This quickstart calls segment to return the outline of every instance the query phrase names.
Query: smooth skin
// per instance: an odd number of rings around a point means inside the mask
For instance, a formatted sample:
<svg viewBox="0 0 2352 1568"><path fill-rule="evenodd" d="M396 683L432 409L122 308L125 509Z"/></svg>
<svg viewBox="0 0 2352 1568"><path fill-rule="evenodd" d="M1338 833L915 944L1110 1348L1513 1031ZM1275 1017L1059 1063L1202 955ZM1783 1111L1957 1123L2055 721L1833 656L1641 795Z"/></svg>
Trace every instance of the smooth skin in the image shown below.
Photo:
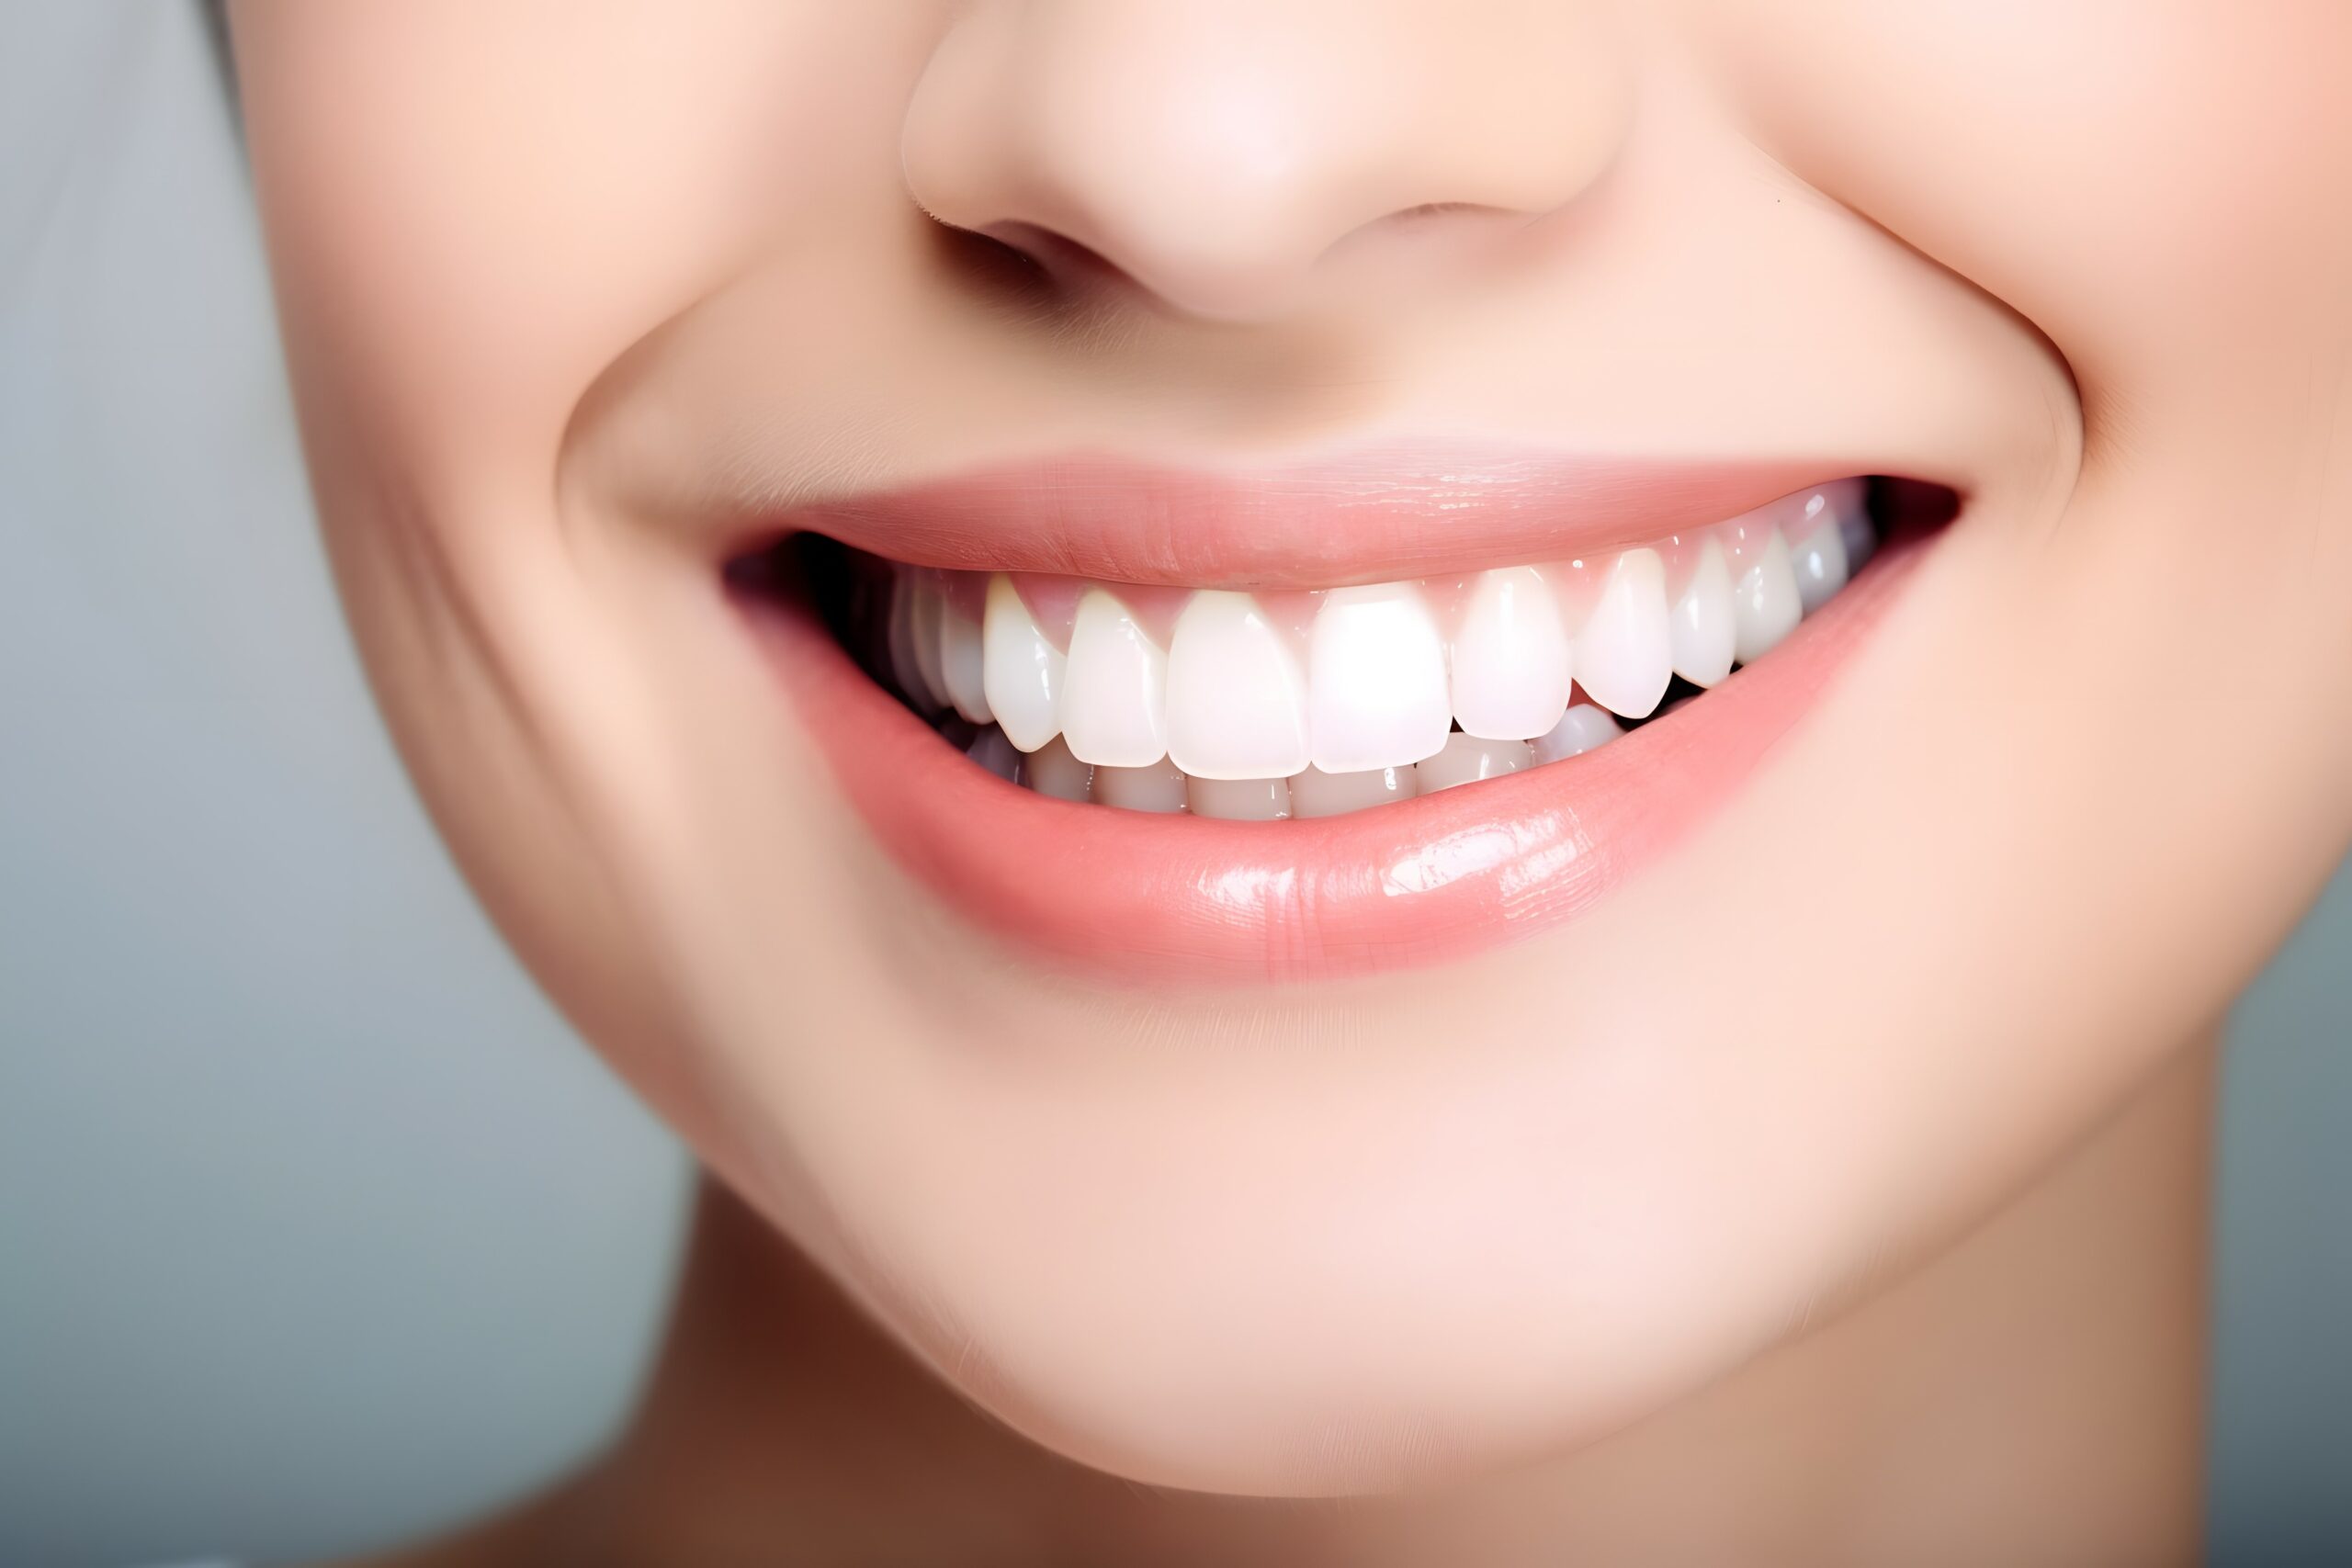
<svg viewBox="0 0 2352 1568"><path fill-rule="evenodd" d="M1111 0L863 5L239 0L232 29L306 447L342 594L394 737L464 871L532 973L713 1173L670 1349L635 1426L594 1472L441 1561L1340 1561L2157 1562L2194 1557L2203 1174L2213 1025L2352 843L2352 10L2321 0L2235 6L1760 0L1505 6ZM949 916L870 841L718 587L716 543L747 507L1081 447L1205 463L1433 434L1704 459L1829 452L1953 486L1965 503L1869 647L1740 795L1676 852L1556 931L1461 963L1310 988L1133 989L1057 974Z"/></svg>

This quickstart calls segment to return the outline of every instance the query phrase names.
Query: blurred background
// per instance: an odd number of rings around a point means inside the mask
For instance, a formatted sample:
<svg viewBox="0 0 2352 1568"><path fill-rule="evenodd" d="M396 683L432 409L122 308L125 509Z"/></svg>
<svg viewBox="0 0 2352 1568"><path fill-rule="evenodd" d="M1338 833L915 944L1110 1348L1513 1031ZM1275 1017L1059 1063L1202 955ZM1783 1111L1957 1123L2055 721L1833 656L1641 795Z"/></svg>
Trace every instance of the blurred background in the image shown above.
<svg viewBox="0 0 2352 1568"><path fill-rule="evenodd" d="M679 1151L570 1035L499 947L424 823L368 704L314 538L235 129L201 10L189 0L13 0L0 10L0 1568L75 1568L215 1556L267 1563L356 1551L455 1520L585 1458L622 1416L660 1323L690 1183ZM2220 1159L2210 1508L2212 1558L2225 1563L2352 1562L2352 869L2236 1012Z"/></svg>

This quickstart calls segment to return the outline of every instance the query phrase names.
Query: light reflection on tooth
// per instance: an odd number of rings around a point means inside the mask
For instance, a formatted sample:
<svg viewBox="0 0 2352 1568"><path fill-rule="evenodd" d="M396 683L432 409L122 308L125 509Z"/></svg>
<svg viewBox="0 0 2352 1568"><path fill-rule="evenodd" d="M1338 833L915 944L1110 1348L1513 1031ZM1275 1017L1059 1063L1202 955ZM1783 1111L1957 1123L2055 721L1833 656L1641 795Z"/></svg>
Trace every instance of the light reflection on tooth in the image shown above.
<svg viewBox="0 0 2352 1568"><path fill-rule="evenodd" d="M1216 780L1193 776L1187 783L1187 804L1192 814L1212 818L1256 821L1280 820L1291 818L1293 810L1289 784L1284 778Z"/></svg>
<svg viewBox="0 0 2352 1568"><path fill-rule="evenodd" d="M1139 767L1099 766L1094 771L1093 798L1096 803L1132 810L1159 813L1182 812L1187 808L1187 780L1182 771L1164 760Z"/></svg>
<svg viewBox="0 0 2352 1568"><path fill-rule="evenodd" d="M1084 802L1091 798L1095 768L1073 756L1065 741L1057 736L1025 758L1023 764L1022 782L1036 793L1065 801Z"/></svg>
<svg viewBox="0 0 2352 1568"><path fill-rule="evenodd" d="M1453 718L1468 735L1505 739L1524 739L1550 729L1566 708L1570 688L1570 643L1560 619L1557 597L1541 574L1531 567L1489 570L1478 578L1451 649L1451 698Z"/></svg>
<svg viewBox="0 0 2352 1568"><path fill-rule="evenodd" d="M1289 646L1250 593L1205 591L1193 594L1175 625L1167 659L1167 734L1170 758L1190 776L1213 780L1278 780L1307 765L1306 680Z"/></svg>
<svg viewBox="0 0 2352 1568"><path fill-rule="evenodd" d="M1820 516L1813 529L1792 548L1791 557L1803 614L1810 615L1847 583L1849 571L1839 520L1833 512Z"/></svg>
<svg viewBox="0 0 2352 1568"><path fill-rule="evenodd" d="M1419 590L1406 583L1336 589L1327 595L1311 628L1308 680L1310 754L1315 766L1335 773L1412 764L1440 749L1452 723L1442 640Z"/></svg>
<svg viewBox="0 0 2352 1568"><path fill-rule="evenodd" d="M1643 717L1654 710L1671 680L1672 634L1664 592L1664 566L1657 550L1640 548L1627 551L1619 558L1599 602L1577 637L1575 657L1577 684L1599 704L1626 717Z"/></svg>
<svg viewBox="0 0 2352 1568"><path fill-rule="evenodd" d="M1415 797L1419 789L1415 769L1410 765L1351 773L1329 773L1310 767L1288 780L1293 811L1300 818L1332 817Z"/></svg>
<svg viewBox="0 0 2352 1568"><path fill-rule="evenodd" d="M989 706L1010 741L1022 751L1035 752L1058 733L1063 689L1067 680L1067 658L1043 634L1009 577L999 572L989 582L983 620L984 692Z"/></svg>
<svg viewBox="0 0 2352 1568"><path fill-rule="evenodd" d="M949 702L964 718L976 724L989 723L993 718L984 692L982 633L980 624L952 603L944 603L941 614L941 672Z"/></svg>
<svg viewBox="0 0 2352 1568"><path fill-rule="evenodd" d="M1690 581L1677 602L1671 615L1672 671L1695 684L1707 688L1722 681L1731 671L1735 649L1735 616L1732 582L1720 542L1710 536L1703 540Z"/></svg>
<svg viewBox="0 0 2352 1568"><path fill-rule="evenodd" d="M1799 525L1793 531L1798 533L1808 532L1806 525L1822 512L1841 518L1867 516L1869 481L1866 478L1853 477L1826 483L1818 488L1819 508L1809 498L1804 514L1805 524Z"/></svg>
<svg viewBox="0 0 2352 1568"><path fill-rule="evenodd" d="M990 725L981 728L965 752L967 757L981 767L1010 782L1016 780L1022 758L1021 754L997 727Z"/></svg>
<svg viewBox="0 0 2352 1568"><path fill-rule="evenodd" d="M1607 711L1589 704L1578 704L1569 707L1557 727L1531 744L1536 764L1546 764L1577 756L1608 743L1624 733L1622 728Z"/></svg>
<svg viewBox="0 0 2352 1568"><path fill-rule="evenodd" d="M1463 733L1453 733L1437 754L1421 761L1415 769L1419 794L1427 795L1532 767L1534 757L1527 741L1487 739Z"/></svg>
<svg viewBox="0 0 2352 1568"><path fill-rule="evenodd" d="M1799 589L1785 540L1777 528L1773 530L1761 553L1739 581L1735 592L1735 655L1741 664L1753 662L1779 643L1799 622L1804 612Z"/></svg>
<svg viewBox="0 0 2352 1568"><path fill-rule="evenodd" d="M1158 762L1166 756L1166 656L1117 599L1101 589L1089 589L1080 601L1070 640L1061 716L1063 734L1073 754L1101 766L1140 768Z"/></svg>

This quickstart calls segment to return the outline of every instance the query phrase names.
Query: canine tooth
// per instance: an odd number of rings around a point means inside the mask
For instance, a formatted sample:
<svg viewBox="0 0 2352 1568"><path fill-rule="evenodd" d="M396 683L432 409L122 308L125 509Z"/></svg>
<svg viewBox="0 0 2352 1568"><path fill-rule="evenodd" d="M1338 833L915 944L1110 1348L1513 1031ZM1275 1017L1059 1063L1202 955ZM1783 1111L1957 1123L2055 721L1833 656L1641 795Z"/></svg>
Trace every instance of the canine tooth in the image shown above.
<svg viewBox="0 0 2352 1568"><path fill-rule="evenodd" d="M1438 751L1451 727L1443 644L1419 591L1405 583L1335 589L1326 598L1311 629L1308 684L1310 753L1313 765L1331 773L1359 772L1413 763Z"/></svg>
<svg viewBox="0 0 2352 1568"><path fill-rule="evenodd" d="M976 724L990 723L993 717L984 691L984 660L981 625L951 602L944 602L941 615L941 667L943 682L951 704L965 719Z"/></svg>
<svg viewBox="0 0 2352 1568"><path fill-rule="evenodd" d="M942 659L945 604L944 589L934 573L927 570L915 571L910 611L913 652L922 690L910 694L925 700L933 708L948 707L951 700L944 681Z"/></svg>
<svg viewBox="0 0 2352 1568"><path fill-rule="evenodd" d="M1848 579L1848 566L1839 521L1834 512L1826 512L1815 521L1815 527L1793 547L1791 555L1803 615L1811 615L1844 586Z"/></svg>
<svg viewBox="0 0 2352 1568"><path fill-rule="evenodd" d="M1779 643L1802 619L1803 604L1785 539L1775 527L1759 556L1740 579L1735 592L1735 653L1740 664L1751 663Z"/></svg>
<svg viewBox="0 0 2352 1568"><path fill-rule="evenodd" d="M1536 764L1546 764L1577 756L1603 745L1623 734L1623 728L1607 711L1589 704L1578 704L1568 708L1558 726L1531 744Z"/></svg>
<svg viewBox="0 0 2352 1568"><path fill-rule="evenodd" d="M1080 601L1070 640L1061 714L1062 732L1075 756L1101 766L1141 768L1159 761L1166 754L1165 695L1167 658L1117 598L1100 589L1089 589Z"/></svg>
<svg viewBox="0 0 2352 1568"><path fill-rule="evenodd" d="M983 618L984 692L987 703L1009 740L1022 751L1035 752L1059 732L1062 694L1067 676L1067 657L1043 634L1010 579L1000 572L989 579Z"/></svg>
<svg viewBox="0 0 2352 1568"><path fill-rule="evenodd" d="M1293 813L1289 782L1282 777L1225 780L1192 776L1187 783L1187 803L1191 813L1206 818L1234 820L1277 820L1289 818Z"/></svg>
<svg viewBox="0 0 2352 1568"><path fill-rule="evenodd" d="M965 752L970 760L985 769L1010 782L1017 778L1022 756L998 727L990 725L982 728Z"/></svg>
<svg viewBox="0 0 2352 1568"><path fill-rule="evenodd" d="M1526 769L1534 764L1530 744L1522 740L1484 739L1463 733L1452 733L1438 754L1424 760L1415 768L1419 794L1427 795Z"/></svg>
<svg viewBox="0 0 2352 1568"><path fill-rule="evenodd" d="M1097 803L1138 811L1159 813L1183 812L1187 805L1187 780L1182 771L1164 760L1140 766L1098 766L1094 772L1093 798Z"/></svg>
<svg viewBox="0 0 2352 1568"><path fill-rule="evenodd" d="M1642 717L1655 710L1671 679L1672 635L1664 592L1664 564L1656 550L1639 547L1620 556L1597 605L1577 637L1575 656L1577 682L1597 703L1626 717Z"/></svg>
<svg viewBox="0 0 2352 1568"><path fill-rule="evenodd" d="M1489 570L1478 578L1453 643L1451 664L1451 698L1453 718L1468 735L1502 739L1523 739L1547 731L1565 711L1570 689L1570 641L1561 621L1556 595L1542 575L1531 567Z"/></svg>
<svg viewBox="0 0 2352 1568"><path fill-rule="evenodd" d="M1302 818L1332 817L1413 797L1419 792L1416 769L1410 765L1350 773L1328 773L1312 766L1288 780L1294 815Z"/></svg>
<svg viewBox="0 0 2352 1568"><path fill-rule="evenodd" d="M1292 649L1250 594L1227 592L1203 592L1193 594L1176 622L1168 654L1166 714L1169 756L1182 770L1197 780L1277 780L1305 767L1308 759L1306 682Z"/></svg>
<svg viewBox="0 0 2352 1568"><path fill-rule="evenodd" d="M1702 687L1715 685L1730 672L1735 650L1735 616L1732 581L1720 542L1709 536L1702 541L1692 577L1671 612L1672 671Z"/></svg>
<svg viewBox="0 0 2352 1568"><path fill-rule="evenodd" d="M1082 802L1090 800L1096 769L1074 757L1066 742L1058 735L1027 756L1023 764L1022 782L1036 793L1065 801Z"/></svg>

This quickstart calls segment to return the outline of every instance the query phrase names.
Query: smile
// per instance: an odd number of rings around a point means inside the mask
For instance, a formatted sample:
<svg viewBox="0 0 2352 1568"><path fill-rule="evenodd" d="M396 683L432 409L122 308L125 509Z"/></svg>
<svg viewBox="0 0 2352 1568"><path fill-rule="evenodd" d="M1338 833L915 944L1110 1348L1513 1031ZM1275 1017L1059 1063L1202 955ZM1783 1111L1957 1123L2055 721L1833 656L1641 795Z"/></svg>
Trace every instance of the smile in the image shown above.
<svg viewBox="0 0 2352 1568"><path fill-rule="evenodd" d="M1455 462L1435 476L1228 481L1078 464L806 510L731 555L728 580L817 733L846 793L904 865L999 937L1120 979L1249 980L1348 974L1454 956L1573 914L1728 795L1857 645L1953 497L1931 486L1845 473L1707 517L1702 509L1780 480L1773 471L1539 469Z"/></svg>

